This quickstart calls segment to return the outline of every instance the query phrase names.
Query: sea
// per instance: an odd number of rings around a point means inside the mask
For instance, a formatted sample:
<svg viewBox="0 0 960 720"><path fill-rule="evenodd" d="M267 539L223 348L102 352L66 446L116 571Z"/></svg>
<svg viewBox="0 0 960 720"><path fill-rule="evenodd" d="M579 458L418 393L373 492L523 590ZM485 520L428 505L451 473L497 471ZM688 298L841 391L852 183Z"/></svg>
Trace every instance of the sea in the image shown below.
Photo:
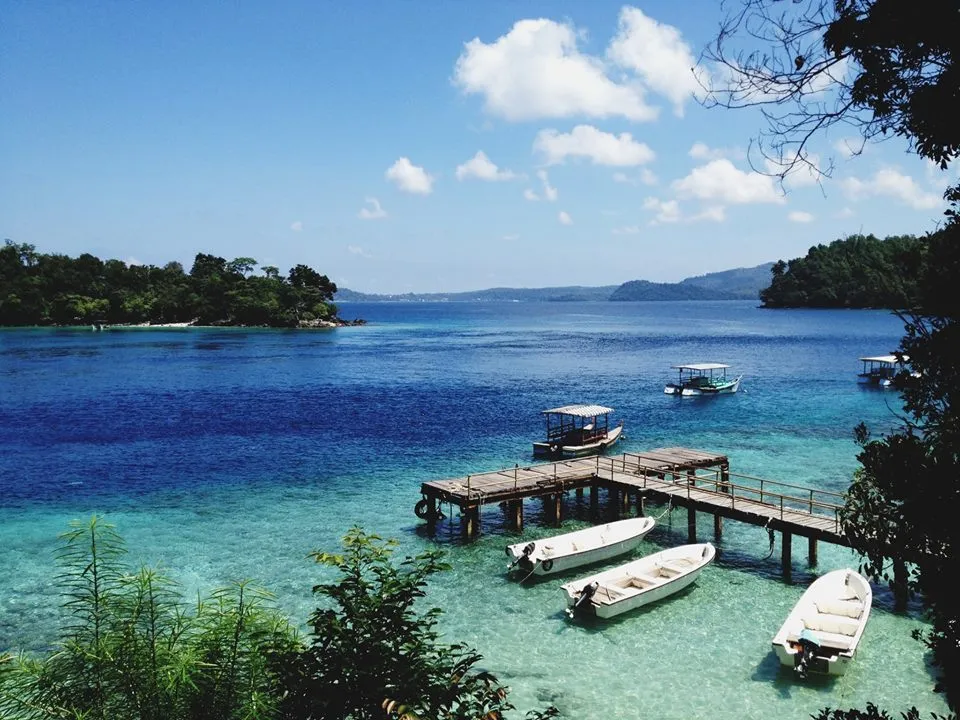
<svg viewBox="0 0 960 720"><path fill-rule="evenodd" d="M718 558L687 591L609 622L570 622L559 586L582 573L521 584L506 577L506 544L553 535L539 501L527 500L525 530L511 533L498 506L484 507L479 538L465 541L456 509L430 533L414 513L421 482L532 463L532 442L544 435L543 409L579 402L608 405L626 426L619 453L679 445L729 455L732 472L842 492L858 467L854 428L861 421L878 437L901 423L902 404L896 392L858 384L859 358L896 349L903 322L885 311L767 310L739 302L342 303L342 317L366 319L367 325L310 331L227 328L5 329L0 337L0 650L44 651L53 647L62 618L56 580L57 537L71 521L101 514L126 538L131 562L159 566L180 583L187 598L247 578L273 591L278 606L300 625L317 604L310 587L330 576L307 557L314 550L335 551L351 526L397 540L400 557L439 547L453 568L432 581L425 603L444 609L440 627L447 642L466 642L484 655L481 665L510 687L515 716L554 704L566 718L807 718L823 707L850 708L873 702L895 714L915 705L923 712L946 712L925 647L910 634L927 626L916 603L899 615L884 583L874 583L875 605L857 656L844 677L803 681L778 665L770 640L808 584L827 570L859 566L853 551L820 542L817 567L808 566L805 543L795 538L791 582L780 574L780 537L729 519L717 541L710 516L699 516L698 537L717 542ZM739 394L707 398L676 398L662 393L676 363L724 362L744 378ZM632 557L687 542L686 511L647 505L659 522ZM589 502L570 494L564 499L564 531L591 525Z"/></svg>

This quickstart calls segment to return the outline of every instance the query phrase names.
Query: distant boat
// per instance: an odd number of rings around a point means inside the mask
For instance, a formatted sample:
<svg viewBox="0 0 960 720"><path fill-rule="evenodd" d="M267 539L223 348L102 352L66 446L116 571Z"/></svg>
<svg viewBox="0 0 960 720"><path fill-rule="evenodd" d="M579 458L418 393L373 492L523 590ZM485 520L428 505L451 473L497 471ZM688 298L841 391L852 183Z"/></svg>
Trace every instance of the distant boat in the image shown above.
<svg viewBox="0 0 960 720"><path fill-rule="evenodd" d="M909 360L905 355L902 360L893 354L883 356L861 357L860 360L863 364L863 369L858 375L860 381L877 385L884 388L892 387L895 376L904 369L904 363Z"/></svg>
<svg viewBox="0 0 960 720"><path fill-rule="evenodd" d="M644 517L627 519L526 543L518 543L507 546L506 551L512 562L508 569L517 568L529 574L542 575L555 574L577 567L609 559L631 551L637 547L643 538L656 525L653 518Z"/></svg>
<svg viewBox="0 0 960 720"><path fill-rule="evenodd" d="M665 394L681 396L697 396L727 394L738 392L742 376L738 376L734 379L728 379L725 371L731 367L727 364L715 363L697 363L699 364L676 365L671 367L678 371L678 381L674 383L668 383L663 390Z"/></svg>
<svg viewBox="0 0 960 720"><path fill-rule="evenodd" d="M620 439L623 429L623 421L611 428L609 424L609 416L614 410L605 406L580 404L561 407L542 411L546 419L546 441L533 443L533 455L557 458L569 458L599 453L614 444Z"/></svg>
<svg viewBox="0 0 960 720"><path fill-rule="evenodd" d="M567 583L561 586L566 599L568 615L584 614L607 618L612 617L656 601L680 591L695 581L704 567L714 560L716 549L709 543L680 546L664 550L612 569Z"/></svg>
<svg viewBox="0 0 960 720"><path fill-rule="evenodd" d="M809 586L773 639L773 647L782 665L794 668L802 678L809 672L830 675L840 675L845 672L857 649L870 613L872 602L872 592L868 580L850 568L826 573Z"/></svg>

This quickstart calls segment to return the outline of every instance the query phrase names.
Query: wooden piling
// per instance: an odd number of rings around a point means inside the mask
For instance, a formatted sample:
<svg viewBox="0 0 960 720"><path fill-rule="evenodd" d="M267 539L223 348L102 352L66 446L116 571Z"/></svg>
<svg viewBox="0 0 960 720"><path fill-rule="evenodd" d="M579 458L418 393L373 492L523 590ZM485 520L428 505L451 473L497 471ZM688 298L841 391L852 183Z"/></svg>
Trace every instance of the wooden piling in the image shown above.
<svg viewBox="0 0 960 720"><path fill-rule="evenodd" d="M720 541L722 536L723 522L723 518L718 514L714 514L713 520L714 528L714 537L716 541Z"/></svg>
<svg viewBox="0 0 960 720"><path fill-rule="evenodd" d="M792 581L792 533L784 531L782 534L782 571L784 580L788 583Z"/></svg>
<svg viewBox="0 0 960 720"><path fill-rule="evenodd" d="M697 542L696 513L696 511L693 506L688 506L687 511L688 535L688 542L692 544Z"/></svg>
<svg viewBox="0 0 960 720"><path fill-rule="evenodd" d="M812 537L808 537L808 563L810 567L816 567L818 560L817 554L818 552L818 548L817 539Z"/></svg>
<svg viewBox="0 0 960 720"><path fill-rule="evenodd" d="M599 509L599 490L597 482L590 485L590 496L591 516L595 518L597 516Z"/></svg>
<svg viewBox="0 0 960 720"><path fill-rule="evenodd" d="M522 531L524 522L524 512L523 499L510 501L507 504L508 527L513 530L518 531Z"/></svg>
<svg viewBox="0 0 960 720"><path fill-rule="evenodd" d="M624 489L622 493L620 508L622 516L628 516L631 504L629 489Z"/></svg>
<svg viewBox="0 0 960 720"><path fill-rule="evenodd" d="M642 492L638 492L636 496L636 511L637 517L645 517L645 498Z"/></svg>
<svg viewBox="0 0 960 720"><path fill-rule="evenodd" d="M562 494L558 493L552 496L552 521L555 527L559 527L562 522Z"/></svg>
<svg viewBox="0 0 960 720"><path fill-rule="evenodd" d="M464 509L464 531L467 538L474 538L480 531L480 506L471 506Z"/></svg>

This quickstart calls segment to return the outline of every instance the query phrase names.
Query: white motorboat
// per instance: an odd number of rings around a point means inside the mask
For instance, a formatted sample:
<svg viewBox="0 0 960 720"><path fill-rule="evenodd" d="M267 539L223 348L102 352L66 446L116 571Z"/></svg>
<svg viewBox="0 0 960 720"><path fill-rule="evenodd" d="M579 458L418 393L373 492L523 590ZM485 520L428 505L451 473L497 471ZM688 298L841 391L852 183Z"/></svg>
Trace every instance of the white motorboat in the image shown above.
<svg viewBox="0 0 960 720"><path fill-rule="evenodd" d="M506 547L506 554L513 560L508 569L518 569L528 574L543 575L555 574L580 566L606 560L631 551L636 548L642 539L655 525L654 518L642 517L617 521L535 541L513 544Z"/></svg>
<svg viewBox="0 0 960 720"><path fill-rule="evenodd" d="M715 363L697 363L699 364L677 365L672 368L678 371L678 379L676 383L668 383L664 389L664 394L687 397L737 393L743 376L738 376L732 379L727 378L725 371L731 367L727 364Z"/></svg>
<svg viewBox="0 0 960 720"><path fill-rule="evenodd" d="M701 543L681 546L664 550L609 570L561 585L567 604L567 612L571 617L579 613L596 615L605 619L664 598L683 589L695 581L704 567L714 560L716 551L711 543Z"/></svg>
<svg viewBox="0 0 960 720"><path fill-rule="evenodd" d="M843 569L827 573L812 583L797 603L772 641L774 649L782 665L794 668L802 678L812 672L828 675L840 675L845 672L856 651L870 613L872 602L872 591L868 581L852 569Z"/></svg>

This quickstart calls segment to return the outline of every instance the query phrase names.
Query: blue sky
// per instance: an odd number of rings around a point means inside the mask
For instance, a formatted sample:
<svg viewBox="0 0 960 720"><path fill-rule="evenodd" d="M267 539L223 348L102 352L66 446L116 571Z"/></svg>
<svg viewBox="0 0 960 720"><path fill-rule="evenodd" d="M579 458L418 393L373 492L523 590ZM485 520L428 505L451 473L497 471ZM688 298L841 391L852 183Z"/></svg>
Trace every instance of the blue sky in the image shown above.
<svg viewBox="0 0 960 720"><path fill-rule="evenodd" d="M744 153L762 125L757 112L706 109L697 103L690 63L714 34L721 15L715 0L639 3L400 0L388 2L162 3L1 1L4 21L0 27L0 237L33 244L43 252L90 253L141 263L183 262L188 269L196 252L255 257L262 265L310 264L342 286L366 292L451 291L503 286L607 285L637 279L660 281L802 255L809 246L861 231L882 235L931 231L943 214L941 195L952 176L911 155L900 139L869 146L861 156L848 159L842 130L816 140L811 150L836 170L819 184L801 172L785 185L752 171Z"/></svg>

